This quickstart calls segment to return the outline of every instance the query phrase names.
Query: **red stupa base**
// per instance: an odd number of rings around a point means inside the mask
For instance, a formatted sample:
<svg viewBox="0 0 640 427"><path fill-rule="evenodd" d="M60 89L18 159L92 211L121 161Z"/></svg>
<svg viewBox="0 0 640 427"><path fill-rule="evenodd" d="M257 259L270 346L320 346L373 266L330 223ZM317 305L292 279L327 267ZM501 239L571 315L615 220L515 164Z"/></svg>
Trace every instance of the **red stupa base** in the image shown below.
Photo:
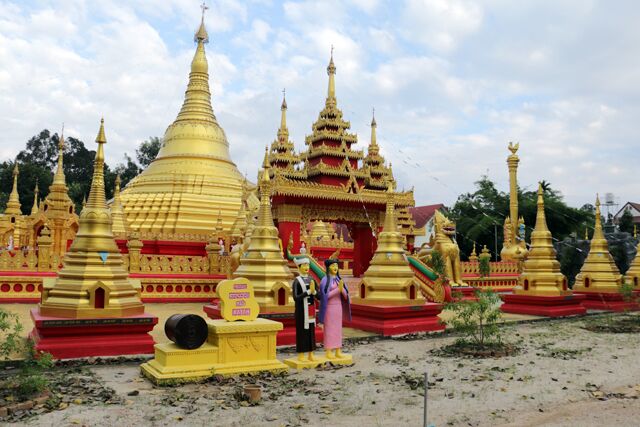
<svg viewBox="0 0 640 427"><path fill-rule="evenodd" d="M509 313L522 314L551 317L560 317L586 314L586 308L581 304L584 300L583 296L575 294L566 296L539 296L511 294L505 294L500 296L504 303L500 308L503 312Z"/></svg>
<svg viewBox="0 0 640 427"><path fill-rule="evenodd" d="M602 310L619 312L640 310L640 306L636 302L630 301L625 301L622 295L618 293L579 292L575 292L576 295L583 295L585 299L582 304L588 309L597 310Z"/></svg>
<svg viewBox="0 0 640 427"><path fill-rule="evenodd" d="M345 322L345 326L372 332L380 333L385 336L389 336L409 333L435 331L441 331L445 329L445 325L440 320L438 315L442 310L442 304L434 303L425 303L424 305L410 306L396 306L368 305L352 303L351 306L352 320L349 322Z"/></svg>
<svg viewBox="0 0 640 427"><path fill-rule="evenodd" d="M296 335L295 318L294 313L261 312L258 317L276 321L277 321L283 324L283 329L277 333L276 342L277 346L291 345L295 345L296 341ZM219 306L217 302L206 305L202 308L210 319L218 319L222 318ZM317 343L321 343L323 339L323 331L321 327L316 326L315 331Z"/></svg>
<svg viewBox="0 0 640 427"><path fill-rule="evenodd" d="M35 327L29 335L34 341L37 350L50 353L57 359L67 359L97 356L109 356L147 354L154 354L154 341L149 333L158 322L158 317L146 314L117 318L78 319L42 316L37 307L31 310L31 317L34 322Z"/></svg>

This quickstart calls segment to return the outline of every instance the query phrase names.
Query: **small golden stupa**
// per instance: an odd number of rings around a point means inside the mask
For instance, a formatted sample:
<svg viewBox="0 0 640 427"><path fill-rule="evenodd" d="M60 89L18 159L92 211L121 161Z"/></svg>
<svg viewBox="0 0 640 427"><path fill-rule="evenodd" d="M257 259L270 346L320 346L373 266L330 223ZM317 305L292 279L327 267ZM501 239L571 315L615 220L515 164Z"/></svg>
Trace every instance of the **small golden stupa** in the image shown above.
<svg viewBox="0 0 640 427"><path fill-rule="evenodd" d="M293 311L293 306L289 284L294 277L281 253L278 230L274 225L271 208L270 196L271 192L271 182L269 176L269 169L268 152L266 151L259 183L260 195L260 206L255 227L248 227L246 238L250 239L250 244L240 260L240 265L234 273L234 277L248 278L254 287L255 297L260 307L260 312L288 312Z"/></svg>
<svg viewBox="0 0 640 427"><path fill-rule="evenodd" d="M21 211L21 204L19 200L18 185L18 181L19 169L16 161L13 171L13 183L12 190L9 196L4 214L0 215L0 229L3 234L1 243L4 246L20 247L20 243L23 239L23 235L26 231L25 219Z"/></svg>
<svg viewBox="0 0 640 427"><path fill-rule="evenodd" d="M625 275L626 280L634 286L634 288L640 290L640 242L639 242L636 249L637 251L635 257ZM637 231L634 225L634 238L638 239L637 238Z"/></svg>
<svg viewBox="0 0 640 427"><path fill-rule="evenodd" d="M324 240L330 240L333 233L330 232L330 225L325 223L321 220L316 220L318 221L313 221L309 235L310 245L313 246Z"/></svg>
<svg viewBox="0 0 640 427"><path fill-rule="evenodd" d="M222 223L225 230L229 230L241 206L243 177L230 157L228 141L213 112L209 84L208 65L204 46L208 41L208 36L204 23L204 7L203 18L194 38L198 45L191 66L191 71L183 105L176 119L166 130L160 150L156 158L142 173L132 180L122 192L121 198L128 223L132 228L144 232L153 232L167 234L198 234L204 237L208 236L220 210Z"/></svg>
<svg viewBox="0 0 640 427"><path fill-rule="evenodd" d="M602 230L600 204L599 197L596 197L596 207L594 231L590 244L590 248L589 253L579 273L576 277L574 292L615 293L619 292L622 281L622 277L609 251L607 241Z"/></svg>
<svg viewBox="0 0 640 427"><path fill-rule="evenodd" d="M114 239L111 226L112 218L106 203L104 176L104 145L106 141L104 130L104 120L102 120L96 140L98 145L89 197L80 217L80 225L76 236L64 259L64 266L55 279L45 279L42 300L39 309L40 315L45 316L68 318L91 318L120 317L143 314L144 308L139 295L140 283L129 279L121 254Z"/></svg>
<svg viewBox="0 0 640 427"><path fill-rule="evenodd" d="M113 199L110 205L110 209L112 218L112 230L113 234L119 237L125 237L129 229L124 212L121 199L120 193L121 179L119 173L116 177L115 184Z"/></svg>
<svg viewBox="0 0 640 427"><path fill-rule="evenodd" d="M378 245L360 286L360 298L354 298L354 303L361 304L410 305L424 304L425 300L420 291L420 285L417 281L406 257L403 245L404 241L403 235L398 229L395 215L394 196L392 184L388 183L387 203L383 230L378 236Z"/></svg>
<svg viewBox="0 0 640 427"><path fill-rule="evenodd" d="M524 269L519 278L519 284L514 290L514 294L519 295L544 296L558 296L571 295L571 291L567 289L567 280L560 270L560 264L556 257L556 252L553 246L551 233L547 226L544 208L543 187L539 183L537 202L537 214L535 228L531 235L531 247L527 259L524 263Z"/></svg>

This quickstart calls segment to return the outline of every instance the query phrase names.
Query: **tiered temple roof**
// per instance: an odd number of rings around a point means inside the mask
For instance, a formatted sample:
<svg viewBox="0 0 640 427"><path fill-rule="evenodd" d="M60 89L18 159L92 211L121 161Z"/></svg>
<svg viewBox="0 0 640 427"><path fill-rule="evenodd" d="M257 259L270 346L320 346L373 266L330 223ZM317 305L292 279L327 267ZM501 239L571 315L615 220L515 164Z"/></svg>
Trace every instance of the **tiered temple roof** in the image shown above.
<svg viewBox="0 0 640 427"><path fill-rule="evenodd" d="M293 142L289 140L289 132L286 119L287 106L286 99L283 97L281 108L281 123L277 133L277 138L272 142L268 158L271 166L270 171L270 176L272 177L277 174L293 179L305 177L305 173L297 169L300 163L300 156L296 154Z"/></svg>

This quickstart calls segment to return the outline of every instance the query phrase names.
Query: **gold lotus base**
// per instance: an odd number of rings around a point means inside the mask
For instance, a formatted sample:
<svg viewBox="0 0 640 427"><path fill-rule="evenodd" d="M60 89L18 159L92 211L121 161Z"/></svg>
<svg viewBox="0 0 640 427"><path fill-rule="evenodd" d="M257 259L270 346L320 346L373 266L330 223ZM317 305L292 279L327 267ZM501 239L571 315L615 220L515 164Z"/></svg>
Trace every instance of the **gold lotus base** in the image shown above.
<svg viewBox="0 0 640 427"><path fill-rule="evenodd" d="M279 372L287 372L288 366L276 359L276 333L284 328L280 322L259 318L254 321L246 321L228 322L222 319L208 320L208 341L198 349L190 350L181 349L172 343L155 345L155 359L141 365L142 373L155 384L198 381L214 375L232 376L238 374L250 374L264 371Z"/></svg>
<svg viewBox="0 0 640 427"><path fill-rule="evenodd" d="M300 360L296 357L283 360L285 364L294 369L302 370L303 369L312 369L324 364L330 360L323 356L319 356L314 353L314 360L309 360L307 357L306 352L304 360Z"/></svg>

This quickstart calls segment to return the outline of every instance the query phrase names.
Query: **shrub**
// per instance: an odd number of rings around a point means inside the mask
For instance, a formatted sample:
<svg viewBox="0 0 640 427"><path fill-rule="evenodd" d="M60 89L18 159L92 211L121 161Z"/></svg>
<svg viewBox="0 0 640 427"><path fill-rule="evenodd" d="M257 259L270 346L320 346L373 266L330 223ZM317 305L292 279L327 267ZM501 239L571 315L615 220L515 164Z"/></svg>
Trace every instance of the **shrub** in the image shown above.
<svg viewBox="0 0 640 427"><path fill-rule="evenodd" d="M488 257L480 257L479 260L479 274L481 278L488 277L489 277L490 273L490 258Z"/></svg>
<svg viewBox="0 0 640 427"><path fill-rule="evenodd" d="M447 303L444 310L452 311L455 315L452 319L446 321L456 330L460 332L464 335L463 340L468 343L482 348L490 345L502 344L502 338L498 322L502 319L502 313L499 308L500 298L498 294L492 291L485 291L475 290L476 300L459 300Z"/></svg>

